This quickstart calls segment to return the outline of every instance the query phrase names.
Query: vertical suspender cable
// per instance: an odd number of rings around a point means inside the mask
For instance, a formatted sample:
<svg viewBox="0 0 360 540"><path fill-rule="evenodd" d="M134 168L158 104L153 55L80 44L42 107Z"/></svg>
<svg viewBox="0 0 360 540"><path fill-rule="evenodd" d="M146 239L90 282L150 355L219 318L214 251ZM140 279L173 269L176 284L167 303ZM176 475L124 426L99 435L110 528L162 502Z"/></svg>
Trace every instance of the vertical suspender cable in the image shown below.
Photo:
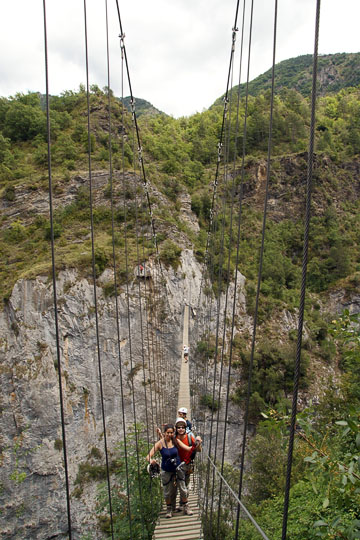
<svg viewBox="0 0 360 540"><path fill-rule="evenodd" d="M237 143L238 139L239 123L240 90L243 47L244 29L245 13L246 1L244 0L242 20L241 43L239 65L239 78L237 98L236 123L235 128L233 167L233 179L231 199L230 220L229 228L230 230L230 235L228 259L227 272L229 277L230 269L230 263L233 240L233 234L232 230L233 226L234 202L235 198L236 178L235 170L236 170ZM237 279L239 256L240 237L237 237L237 254L235 270L234 285L234 289L231 330L230 347L229 361L226 394L224 420L224 427L223 442L221 462L221 475L223 474L224 470L225 450L227 430L227 423L229 399L232 356L232 352L234 333L236 306L237 284ZM221 476L218 499L218 512L216 537L218 537L220 526L221 503L222 495L222 475ZM224 323L224 330L223 339L225 342L225 333L227 310L225 310ZM229 280L228 283L226 293L228 297L228 290Z"/></svg>
<svg viewBox="0 0 360 540"><path fill-rule="evenodd" d="M292 460L296 421L298 388L300 375L301 353L302 338L306 287L306 277L308 258L309 232L311 209L312 181L314 154L315 112L316 114L316 95L317 73L318 49L320 14L320 0L317 0L316 9L315 32L312 85L311 108L311 119L309 141L307 179L306 204L304 237L301 290L300 299L298 329L293 394L287 465L286 482L284 498L284 504L282 534L282 540L286 540L290 485L292 464Z"/></svg>
<svg viewBox="0 0 360 540"><path fill-rule="evenodd" d="M218 288L216 306L216 319L215 348L214 357L213 380L213 385L211 397L212 402L211 413L211 417L209 439L208 455L210 458L212 449L213 435L214 411L216 384L216 378L218 359L218 350L219 328L220 300L220 282L222 261L220 257L218 276ZM206 518L208 522L208 502L209 494L210 472L210 462L208 461L206 481ZM211 535L213 504L212 506L213 497L215 474L213 469L212 471L212 491L210 515L209 526ZM214 228L218 220L213 220ZM215 235L215 231L213 231L213 238ZM215 250L215 241L213 246ZM221 248L219 256L221 256ZM216 446L215 448L215 456L216 454Z"/></svg>
<svg viewBox="0 0 360 540"><path fill-rule="evenodd" d="M245 156L247 133L248 102L249 90L249 77L250 69L251 47L252 37L253 15L253 10L254 0L251 0L249 35L248 55L247 76L246 83L245 100L244 121L243 134L242 155L241 178L240 184L239 203L238 225L237 236L237 244L236 267L236 277L237 275L239 260L240 238L242 212L242 206L243 188L245 173ZM238 504L237 513L235 539L237 539L240 513L240 507ZM241 494L241 480L239 486L239 491ZM243 438L243 449L246 441Z"/></svg>
<svg viewBox="0 0 360 540"><path fill-rule="evenodd" d="M151 359L153 355L153 349L150 345L152 342L152 336L150 340L149 325L150 327L149 318L149 301L147 291L147 273L150 272L150 266L145 261L145 237L144 233L145 225L143 217L144 200L143 197L143 189L141 192L140 205L141 211L140 215L142 242L142 261L144 265L144 302L146 318L146 329L147 351L149 381L150 395L150 406L151 422L153 433L153 437L155 437L154 408L155 410L155 415L158 419L157 412L157 402L155 399L155 406L153 402L153 388L154 382L151 377L154 372L154 368L151 367ZM133 138L132 142L133 156L133 166L134 176L136 179L136 161L135 157L136 153L135 148L135 124L133 121ZM138 206L136 203L136 214L138 217ZM152 293L149 287L149 295ZM139 264L139 253L137 256ZM147 384L145 380L143 384ZM140 293L140 299L141 297L141 291ZM147 416L147 422L149 421ZM134 111L132 115L133 118ZM123 48L122 53L123 55Z"/></svg>
<svg viewBox="0 0 360 540"><path fill-rule="evenodd" d="M223 267L224 263L225 247L224 241L226 224L226 203L227 195L228 173L229 150L232 104L232 91L230 91L229 107L226 119L227 124L224 130L224 159L223 202L221 246L220 249L221 258L219 264L218 287L219 300L222 290L222 281L224 277ZM229 278L229 272L227 272L226 278L225 306L224 306L222 339L221 348L220 371L218 387L218 403L216 419L216 427L213 460L216 464L220 418L220 407L223 378L224 364L224 355L227 320ZM213 510L215 482L216 476L214 468L213 470L213 481L211 503L210 524L210 535L212 529L213 521L212 516ZM234 60L236 36L236 30L233 30L232 37L232 52ZM233 80L233 75L234 61L232 61L231 68L231 74L230 87L232 90ZM216 340L218 343L218 337L220 313L220 309L218 309L217 318L218 319ZM228 248L228 261L227 270L229 270L230 261L229 260L231 249L231 244ZM215 398L213 395L213 401L215 404Z"/></svg>
<svg viewBox="0 0 360 540"><path fill-rule="evenodd" d="M49 92L48 61L47 32L46 5L46 0L43 0L44 30L45 71L46 85L46 106L47 128L48 165L49 187L49 210L50 216L51 238L52 274L54 305L55 330L58 371L59 393L61 420L63 448L64 466L66 490L68 530L69 540L72 539L71 512L70 507L70 495L67 453L64 410L62 384L62 370L60 350L57 299L56 276L55 262L54 239L53 214L52 187L51 147Z"/></svg>
<svg viewBox="0 0 360 540"><path fill-rule="evenodd" d="M88 140L88 160L90 197L89 195L90 209L91 233L92 259L92 267L95 311L96 333L97 350L99 377L99 383L101 400L101 404L103 428L107 483L111 531L111 536L114 540L113 520L109 464L108 451L107 446L106 423L105 416L102 378L101 357L100 350L99 329L98 312L97 303L96 280L95 255L94 234L93 205L92 182L91 146L90 117L90 101L89 97L90 93L89 84L88 40L87 31L87 17L86 0L84 0L84 13L85 35L86 70L87 92L87 118Z"/></svg>
<svg viewBox="0 0 360 540"><path fill-rule="evenodd" d="M125 180L124 167L122 172L123 182L124 210L124 222L125 262L126 284L126 294L127 316L128 335L129 345L130 373L133 373L134 366L133 362L132 341L130 314L130 303L129 280L128 255L127 223L127 214L125 196ZM130 382L132 397L132 402L134 425L135 443L137 470L137 475L141 508L143 505L142 488L140 474L139 447L138 436L138 429L135 399L134 381L134 377L130 377ZM141 513L141 517L143 536L144 538L144 516L142 511Z"/></svg>
<svg viewBox="0 0 360 540"><path fill-rule="evenodd" d="M206 264L208 255L210 237L213 224L213 220L218 180L219 170L221 159L222 142L225 126L227 111L228 96L230 83L234 53L233 40L232 41L231 52L230 57L227 80L226 90L224 98L224 106L220 136L218 147L218 154L216 170L214 182L212 201L210 212L210 218L205 257L205 262ZM208 486L210 470L210 464L208 461L207 471L206 492L205 496L206 502L206 508L205 513L208 514ZM213 408L212 411L212 418L210 430L208 454L210 457L211 453L212 439L213 415ZM236 31L237 19L240 0L237 1L235 20L233 28L233 35ZM217 350L215 350L214 369L214 385L215 385L217 361L216 362ZM213 385L213 401L214 399L215 391Z"/></svg>
<svg viewBox="0 0 360 540"><path fill-rule="evenodd" d="M148 403L146 384L145 359L144 333L143 328L143 311L142 307L143 305L141 287L140 279L138 279L138 291L139 309L140 323L141 345L142 370L143 372L144 399L145 403L145 415L147 435L148 451L150 451L149 428ZM135 184L135 224L136 246L137 263L137 267L139 270L140 262L139 237L138 210L137 191L137 187ZM144 286L146 280L145 271L144 273Z"/></svg>
<svg viewBox="0 0 360 540"><path fill-rule="evenodd" d="M130 102L135 126L138 149L139 162L141 167L144 188L146 195L152 231L152 237L155 249L160 272L162 275L162 268L160 260L157 239L149 192L148 188L148 184L145 171L144 162L142 155L142 149L139 130L135 110L135 102L132 90L130 75L125 44L123 45L124 53L124 57L129 87L130 97ZM120 37L122 41L124 41L124 37L118 0L116 0L116 4L117 8L119 25L120 27ZM163 404L161 413L164 414L164 406ZM164 402L162 394L160 398L162 402ZM158 347L156 351L160 351ZM159 342L156 339L156 344Z"/></svg>
<svg viewBox="0 0 360 540"><path fill-rule="evenodd" d="M147 436L148 451L150 451L149 426L148 395L147 397L146 380L145 355L144 337L143 320L143 304L141 286L140 280L138 277L138 294L139 308L140 324L141 346L142 369L143 373L144 400L145 402L145 416ZM136 246L137 266L138 270L140 265L139 234L139 224L137 192L137 187L135 184L135 224ZM144 270L144 287L146 282L146 275Z"/></svg>
<svg viewBox="0 0 360 540"><path fill-rule="evenodd" d="M111 214L112 244L113 271L114 281L115 305L117 337L118 355L120 384L121 406L124 448L126 483L127 511L129 526L130 539L132 540L132 518L130 502L130 492L129 473L128 456L126 434L126 429L125 408L122 370L121 349L120 322L117 289L117 273L115 249L114 218L114 201L112 153L112 141L111 132L112 128L111 119L110 62L109 47L108 14L108 5L107 0L105 0L106 24L107 67L108 85L108 101L109 113L108 117L109 127L109 169L111 200Z"/></svg>
<svg viewBox="0 0 360 540"><path fill-rule="evenodd" d="M125 262L126 288L127 321L128 331L129 352L130 364L130 373L133 373L133 361L131 329L130 312L129 274L128 261L128 247L127 224L127 212L125 192L125 184L124 143L122 146L122 177L123 197L124 219L124 240ZM143 506L142 488L140 474L139 448L138 437L138 430L136 410L134 384L134 377L130 377L130 384L132 396L132 404L134 424L135 444L137 471L137 477L139 490L140 502L141 506ZM124 99L124 91L123 62L125 51L123 39L125 37L121 35L122 49L121 77L122 99L122 132L124 138L124 107L123 103ZM141 512L142 533L143 537L145 533L144 518L143 512Z"/></svg>
<svg viewBox="0 0 360 540"><path fill-rule="evenodd" d="M239 500L241 498L244 464L248 418L249 412L249 406L251 394L252 378L252 373L254 358L256 335L258 310L260 293L264 250L267 212L267 207L269 188L271 159L272 139L273 116L274 96L275 65L276 43L277 19L277 0L275 0L274 26L273 41L272 77L270 112L268 145L267 166L266 188L265 191L262 231L257 287L253 328L251 353L249 369L246 405L244 420L243 445L242 448L240 472L239 493ZM238 507L236 526L236 539L238 534L240 510L240 507Z"/></svg>
<svg viewBox="0 0 360 540"><path fill-rule="evenodd" d="M145 412L146 432L147 452L150 452L151 447L149 429L150 429L149 422L149 413L148 406L147 385L146 376L145 355L144 336L143 321L143 305L140 278L137 278L140 323L141 345L141 353L142 365ZM136 246L137 260L137 271L139 270L140 262L138 219L137 185L135 183L135 206L136 210L135 221ZM154 515L154 503L152 495L153 484L150 475L149 478L150 499L152 511ZM144 287L146 282L146 275L144 271Z"/></svg>
<svg viewBox="0 0 360 540"><path fill-rule="evenodd" d="M158 256L158 250L157 239L153 217L152 213L150 197L148 191L147 186L147 182L144 165L142 157L142 148L141 144L139 131L136 114L134 108L134 97L132 91L129 69L126 50L125 45L123 46L124 52L124 57L129 87L130 97L130 101L132 108L133 116L136 132L138 146L139 160L141 167L146 194L150 217L154 244ZM120 37L123 41L125 36L124 35L122 25L118 0L116 0L116 4L117 8L119 25L120 29ZM160 269L161 269L161 265L159 260Z"/></svg>

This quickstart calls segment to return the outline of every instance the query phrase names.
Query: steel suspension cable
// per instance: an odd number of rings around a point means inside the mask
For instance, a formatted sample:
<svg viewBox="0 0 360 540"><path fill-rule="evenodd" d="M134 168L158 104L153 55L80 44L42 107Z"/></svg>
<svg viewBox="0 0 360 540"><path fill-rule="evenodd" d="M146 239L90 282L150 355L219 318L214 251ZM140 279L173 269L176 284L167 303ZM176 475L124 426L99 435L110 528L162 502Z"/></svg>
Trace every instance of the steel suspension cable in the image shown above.
<svg viewBox="0 0 360 540"><path fill-rule="evenodd" d="M235 41L237 29L237 20L240 0L237 0L236 11L234 23L232 30L232 43L229 63L226 88L224 99L224 105L222 118L222 122L218 145L218 151L217 162L213 187L212 199L210 211L210 216L204 260L204 267L207 265L207 257L213 222L215 203L217 192L218 180L222 151L222 143L223 139L228 106L228 98L233 60L235 49ZM201 293L203 279L201 280L200 287L200 291Z"/></svg>
<svg viewBox="0 0 360 540"><path fill-rule="evenodd" d="M130 310L129 274L128 251L127 217L125 174L124 151L124 78L123 76L124 72L123 68L124 62L124 45L122 43L121 66L122 119L122 131L123 135L122 156L122 177L123 199L124 221L123 231L124 237L125 272L126 278L126 300L127 322L128 341L129 347L130 371L132 375L129 379L129 382L131 390L133 415L134 425L135 445L137 472L138 487L141 507L143 507L143 497L140 470L139 448L137 416L136 411L135 397L134 380L134 371L132 347L131 319ZM142 534L144 539L145 532L144 515L141 511Z"/></svg>
<svg viewBox="0 0 360 540"><path fill-rule="evenodd" d="M155 345L157 369L157 374L160 399L160 420L162 424L168 422L168 419L165 420L165 392L164 367L164 358L161 340L160 341L161 327L161 322L159 316L159 307L161 306L160 287L161 284L160 277L156 271L154 278L154 299L155 303L154 308L155 341Z"/></svg>
<svg viewBox="0 0 360 540"><path fill-rule="evenodd" d="M215 399L217 374L219 335L220 307L220 301L221 297L220 290L220 283L222 263L221 255L222 251L220 247L218 278L218 289L216 303L216 319L215 342L213 376L213 381L211 399L211 416L209 438L208 456L212 455L211 454L213 438L214 410L215 404ZM208 501L210 477L210 467L208 463L206 482L206 520L208 517ZM211 528L212 512L213 508L211 503L210 516L209 524L211 533ZM211 500L213 500L214 478L214 473L213 471L212 490L212 495ZM218 220L214 220L214 226L215 226ZM216 454L216 447L215 452Z"/></svg>
<svg viewBox="0 0 360 540"><path fill-rule="evenodd" d="M144 336L143 319L143 306L141 286L141 278L137 277L138 285L138 291L139 311L140 321L141 343L141 357L142 361L143 383L144 392L145 410L146 433L147 449L148 454L151 448L150 438L150 434L149 432L150 428L148 403L146 373L145 356ZM137 268L140 269L139 233L137 192L137 186L135 185L135 228L136 240L137 262ZM152 495L153 485L153 481L150 475L149 476L150 502L153 516L154 514L154 499ZM144 268L144 287L146 287L146 274ZM144 302L144 308L145 316L147 316L146 305ZM150 394L150 400L152 403L152 398ZM150 414L153 414L152 409ZM151 385L150 387L150 393L151 391Z"/></svg>
<svg viewBox="0 0 360 540"><path fill-rule="evenodd" d="M140 315L141 353L142 364L143 378L144 396L145 406L145 416L147 436L148 452L150 451L149 421L148 410L148 401L146 385L145 351L144 339L143 316L143 306L141 286L141 282L138 276L137 282L138 286L139 317ZM141 262L140 260L139 239L138 207L137 194L137 188L135 185L135 225L136 247L137 264L137 268L139 271ZM144 270L144 286L146 282L146 275Z"/></svg>
<svg viewBox="0 0 360 540"><path fill-rule="evenodd" d="M222 493L222 478L224 473L225 451L227 431L227 425L229 401L230 389L232 354L234 334L236 309L238 270L239 256L240 238L237 238L237 256L235 268L234 284L233 303L231 328L230 347L228 371L225 403L224 424L223 443L221 461L221 471L219 491L218 502L218 516L216 537L218 537L220 526L221 505ZM227 273L230 274L230 264L233 241L233 226L236 180L236 167L237 147L239 127L240 88L244 33L245 13L246 1L244 0L242 18L241 41L239 64L239 77L237 99L235 130L233 164L233 177L231 197L230 220L229 226L230 234ZM224 334L223 339L225 342L225 328L227 313L225 308L224 327ZM229 283L227 284L226 296L228 296Z"/></svg>
<svg viewBox="0 0 360 540"><path fill-rule="evenodd" d="M220 251L222 258L220 264L218 281L219 297L222 291L223 270L225 250L224 244L224 240L226 224L227 190L228 178L228 169L230 136L232 101L232 91L230 91L229 110L226 119L227 124L224 131L224 169L223 192L222 235ZM228 296L229 284L229 270L230 264L229 259L231 252L231 244L228 248L228 262L226 280L225 300L223 320L223 327L221 348L220 361L220 372L218 386L218 394L215 437L214 450L214 462L216 462L218 447L218 441L220 418L220 407L223 378L224 364L224 355L226 334L227 322ZM210 534L211 534L215 484L215 471L213 471L213 478L211 502L210 525ZM232 43L232 47L235 53L235 43L236 33L233 31ZM231 73L231 82L230 86L232 89L233 81L233 72L234 62L232 62ZM217 314L219 322L220 320L220 308ZM217 325L217 333L219 329L219 325ZM218 513L217 521L220 519ZM215 403L215 398L213 402Z"/></svg>
<svg viewBox="0 0 360 540"><path fill-rule="evenodd" d="M270 540L262 530L253 517L242 502L238 497L216 466L216 464L212 461L210 457L208 457L209 462L210 460L211 465L216 473L221 479L238 504L250 520L261 535L264 540Z"/></svg>
<svg viewBox="0 0 360 540"><path fill-rule="evenodd" d="M244 418L243 443L242 449L239 488L239 499L241 499L243 476L246 442L247 429L252 382L252 375L254 359L258 312L262 273L263 259L264 250L267 212L267 207L269 192L269 188L271 160L273 117L274 97L275 66L276 44L277 20L277 0L275 0L274 24L273 37L272 79L271 88L270 114L268 144L267 167L266 185L264 201L262 232L258 276L254 316L250 363L249 367L248 382L245 413ZM238 507L236 526L236 539L238 534L240 511L240 507Z"/></svg>
<svg viewBox="0 0 360 540"><path fill-rule="evenodd" d="M150 197L148 190L148 184L142 154L142 147L140 138L140 134L135 109L135 100L133 95L128 62L127 57L126 49L124 41L125 35L123 30L120 12L119 4L118 0L116 0L117 11L118 15L118 19L120 30L120 38L122 42L123 46L123 50L128 82L129 87L130 99L130 103L133 115L136 133L138 148L139 161L142 173L142 175L147 202L148 204L154 243L157 255L159 256L157 238L154 221L153 217L152 208ZM160 259L159 261L160 269L161 269Z"/></svg>
<svg viewBox="0 0 360 540"><path fill-rule="evenodd" d="M122 44L129 88L131 109L135 126L138 149L138 157L142 173L143 183L147 201L152 230L152 236L156 253L157 261L162 276L162 268L159 253L154 220L149 192L149 188L144 165L140 135L135 108L135 100L133 95L129 68L124 40L125 36L123 32L122 24L118 0L116 0L117 11L120 30L120 37ZM162 411L164 411L164 399L161 393L162 407ZM159 353L158 339L157 342L157 350Z"/></svg>
<svg viewBox="0 0 360 540"><path fill-rule="evenodd" d="M55 324L55 335L57 359L60 410L62 437L66 494L67 518L69 540L72 539L71 511L70 502L70 491L67 452L64 407L63 400L62 377L62 366L60 350L57 298L56 273L54 239L54 224L53 201L52 173L51 152L50 106L49 105L49 79L48 56L47 29L46 4L46 0L43 0L44 41L45 69L46 97L46 116L47 138L47 154L48 176L49 202L49 209L51 240L52 277L53 291L54 316Z"/></svg>
<svg viewBox="0 0 360 540"><path fill-rule="evenodd" d="M129 472L126 425L124 395L122 366L121 349L120 322L119 307L117 289L117 267L115 249L115 236L114 203L113 174L112 151L112 129L111 104L110 65L109 42L108 9L108 2L105 0L106 28L107 67L108 95L108 125L109 137L108 141L109 149L109 171L111 202L111 219L112 241L112 249L113 271L114 285L115 307L117 341L120 385L121 407L124 448L124 455L126 484L127 511L129 526L130 540L133 540L132 527L132 515L130 503L130 493Z"/></svg>
<svg viewBox="0 0 360 540"><path fill-rule="evenodd" d="M240 244L240 240L242 216L243 188L245 173L245 162L246 148L247 130L248 108L249 86L250 63L251 55L251 47L253 23L253 10L254 0L251 0L249 32L248 56L246 85L245 98L244 119L242 153L241 176L239 194L239 209L238 216L237 239L237 244L236 265L235 270L236 282L237 284L237 275L239 264ZM240 507L238 506L235 538L237 539L238 532L239 510ZM239 492L241 496L241 482L239 482ZM242 446L244 450L245 440L243 439Z"/></svg>
<svg viewBox="0 0 360 540"><path fill-rule="evenodd" d="M151 294L151 290L147 291L147 272L151 273L151 266L146 262L145 251L145 237L144 233L145 227L143 212L141 214L142 248L142 255L144 266L144 298L145 302L146 324L147 354L149 378L150 398L151 422L153 434L153 438L155 438L154 408L156 417L157 415L157 401L153 399L153 388L152 373L154 373L154 367L151 366L152 362L154 363L152 343L152 335L150 336L150 320L149 314L150 310L149 305L149 300L148 296ZM135 157L136 153L135 148L135 127L133 124L133 138L132 142L133 150L133 166L134 174L136 177L136 161ZM145 208L144 207L143 190L141 190L141 209Z"/></svg>
<svg viewBox="0 0 360 540"><path fill-rule="evenodd" d="M98 361L99 381L103 429L105 457L106 463L106 473L109 507L111 531L111 536L114 540L112 501L111 492L109 463L107 442L103 387L102 378L102 372L100 348L99 330L98 309L97 303L96 280L95 253L93 206L93 188L92 184L91 139L90 110L89 66L88 53L87 13L86 0L84 0L84 18L85 40L86 72L87 115L88 147L89 191L90 189L89 199L90 211L91 233L92 263L93 287L95 315L97 354Z"/></svg>
<svg viewBox="0 0 360 540"><path fill-rule="evenodd" d="M209 342L210 340L211 303L210 293L204 296L205 303L205 314L202 325L205 329L201 337L203 340L205 337L205 342ZM210 362L209 354L209 345L206 350L205 368L202 369L202 380L201 387L202 395L207 396L208 391L207 387L208 383L208 366ZM202 420L199 413L200 422L199 420L199 432L204 440L205 436L206 414L206 409L204 405ZM199 478L199 495L202 509L202 513L204 513L204 508L203 499L206 496L204 491L204 497L200 497L203 489L203 474L201 474ZM200 452L200 458L201 464L203 467L204 457L204 452ZM208 272L206 272L205 280L208 280ZM198 321L198 326L200 326L201 321ZM199 299L202 293L200 290ZM200 428L202 423L202 429ZM200 311L198 311L199 315Z"/></svg>
<svg viewBox="0 0 360 540"><path fill-rule="evenodd" d="M237 29L237 21L239 6L239 0L237 1L235 19L232 31L232 41L227 80L226 90L224 98L224 105L221 130L218 146L218 154L217 163L213 188L213 193L210 214L210 218L208 231L204 265L207 265L210 239L211 233L213 226L213 222L215 203L218 181L219 170L221 158L222 143L225 127L225 122L227 115L228 96L235 48L235 40ZM205 492L205 514L208 515L208 497L209 477L210 469L208 463L207 470L207 476ZM214 367L213 403L214 405L217 359L217 342L216 344L215 350ZM209 457L211 453L212 440L213 408L212 409L212 414L210 432L208 453ZM202 283L201 281L199 298L200 300ZM216 311L219 312L219 307Z"/></svg>
<svg viewBox="0 0 360 540"><path fill-rule="evenodd" d="M145 227L142 211L144 207L143 190L141 190L140 205L140 220L142 244L142 264L145 266L143 271L144 275L143 283L144 289L144 306L146 326L147 352L147 368L145 365L145 355L142 347L143 377L143 382L146 394L146 387L147 383L145 375L146 368L148 370L149 376L150 402L150 411L152 431L152 438L155 440L156 436L154 418L154 407L156 414L157 407L157 403L156 399L154 406L152 373L154 373L154 368L151 367L151 359L152 357L150 344L149 325L150 327L149 317L148 294L152 294L147 292L147 275L150 274L150 267L145 261L145 242L144 231ZM147 429L147 438L148 450L150 450L149 419L148 410L148 402L145 398L145 405ZM153 489L158 487L160 491L161 487L157 482L154 487L152 479L149 475L149 482L151 505L154 513L154 500L151 494ZM138 224L138 211L137 196L135 196L136 210L136 230L137 238L139 237ZM133 136L133 151L134 160L133 165L134 175L136 178L135 141ZM138 279L139 285L139 303L142 297L141 292L140 279ZM138 266L140 262L140 256L137 242L137 252ZM142 309L140 307L140 316L142 322ZM142 330L142 336L144 333L142 328ZM141 322L141 329L143 323Z"/></svg>
<svg viewBox="0 0 360 540"><path fill-rule="evenodd" d="M297 409L297 402L301 360L301 352L306 290L306 279L308 258L309 236L311 209L312 183L314 152L315 127L317 71L319 31L320 19L320 0L317 0L315 22L315 33L313 61L312 87L311 102L311 117L309 143L307 176L306 199L305 224L303 251L302 276L301 285L297 342L292 405L287 463L286 482L284 497L284 504L282 534L282 540L286 540L287 532L287 528L292 460L295 432Z"/></svg>

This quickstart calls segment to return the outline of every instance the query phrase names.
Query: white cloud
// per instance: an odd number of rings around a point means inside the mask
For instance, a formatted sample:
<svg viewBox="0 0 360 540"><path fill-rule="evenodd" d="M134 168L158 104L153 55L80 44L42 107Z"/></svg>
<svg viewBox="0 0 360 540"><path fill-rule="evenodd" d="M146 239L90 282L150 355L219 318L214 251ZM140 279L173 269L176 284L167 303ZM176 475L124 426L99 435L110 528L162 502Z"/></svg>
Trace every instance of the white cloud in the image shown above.
<svg viewBox="0 0 360 540"><path fill-rule="evenodd" d="M175 116L188 115L207 107L225 91L231 43L231 33L235 16L236 0L118 0L122 21L133 92L135 96L146 99L162 110ZM0 96L13 95L17 92L45 91L43 19L42 2L17 1L4 3L0 25ZM84 9L82 1L68 0L53 2L48 0L46 4L49 57L49 84L51 93L58 94L65 90L77 89L80 83L86 83L84 32ZM316 0L279 0L276 61L313 52ZM322 0L319 53L359 52L357 24L360 19L360 2L356 0L343 0L340 8L337 0ZM87 0L87 19L90 84L98 84L101 88L107 84L105 17L105 2ZM250 79L271 68L274 0L254 0L254 14ZM121 94L120 69L119 25L115 0L108 1L111 85L116 95ZM246 30L244 45L243 81L246 74L248 39ZM246 23L248 28L251 0L247 0ZM240 1L237 27L241 28L242 6ZM237 48L240 48L240 30L237 39ZM125 94L130 93L126 85Z"/></svg>

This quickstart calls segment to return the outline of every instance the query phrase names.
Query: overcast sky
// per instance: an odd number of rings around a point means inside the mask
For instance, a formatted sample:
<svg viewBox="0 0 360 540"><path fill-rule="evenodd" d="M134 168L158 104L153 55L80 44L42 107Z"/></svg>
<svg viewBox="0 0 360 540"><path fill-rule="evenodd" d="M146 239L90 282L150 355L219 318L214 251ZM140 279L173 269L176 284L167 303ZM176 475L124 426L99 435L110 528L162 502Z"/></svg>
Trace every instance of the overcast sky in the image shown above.
<svg viewBox="0 0 360 540"><path fill-rule="evenodd" d="M232 28L235 20L236 0L118 0L130 72L133 95L148 100L157 108L176 117L189 115L207 108L225 91L230 55ZM44 29L43 0L3 0L0 24L0 96L8 97L18 92L38 91L45 92ZM77 90L80 83L86 83L84 33L84 0L46 0L49 59L49 90L51 94L59 94L65 90ZM276 62L313 51L316 0L278 0L278 28ZM341 52L359 52L360 0L322 0L320 26L319 52L323 54ZM90 83L103 87L107 84L105 0L86 0ZM274 0L254 0L254 12L250 70L250 80L271 67L273 30ZM110 85L117 96L121 95L121 62L119 40L119 27L116 0L108 0L110 63ZM247 65L248 31L244 39L244 56L241 82L245 81ZM248 29L251 0L246 0L245 24ZM239 7L238 27L241 28L243 0ZM237 50L240 50L240 30L237 39ZM129 95L127 83L123 95ZM234 84L239 81L235 73Z"/></svg>

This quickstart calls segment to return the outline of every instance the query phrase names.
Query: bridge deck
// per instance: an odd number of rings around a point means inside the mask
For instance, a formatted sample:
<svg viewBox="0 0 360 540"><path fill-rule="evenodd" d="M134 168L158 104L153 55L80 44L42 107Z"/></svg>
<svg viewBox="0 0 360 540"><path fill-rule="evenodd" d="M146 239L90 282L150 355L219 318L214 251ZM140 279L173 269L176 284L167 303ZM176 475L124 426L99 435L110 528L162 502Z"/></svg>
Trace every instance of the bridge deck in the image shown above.
<svg viewBox="0 0 360 540"><path fill-rule="evenodd" d="M197 540L202 539L201 519L199 514L197 484L192 477L189 487L189 505L194 514L191 517L182 513L174 513L172 518L165 518L165 504L159 515L159 520L154 532L153 540ZM188 362L185 362L183 355L183 345L189 345L189 307L185 305L184 313L183 336L183 342L181 348L181 364L180 379L178 399L178 407L186 407L188 410L188 418L191 419L189 378L189 363L191 360L191 351L190 349Z"/></svg>
<svg viewBox="0 0 360 540"><path fill-rule="evenodd" d="M198 507L198 499L197 488L193 485L189 493L189 504L193 512L194 512L192 516L185 515L181 513L175 513L172 518L165 518L165 505L159 515L159 521L154 532L153 540L199 540L203 538L202 534L201 523Z"/></svg>

